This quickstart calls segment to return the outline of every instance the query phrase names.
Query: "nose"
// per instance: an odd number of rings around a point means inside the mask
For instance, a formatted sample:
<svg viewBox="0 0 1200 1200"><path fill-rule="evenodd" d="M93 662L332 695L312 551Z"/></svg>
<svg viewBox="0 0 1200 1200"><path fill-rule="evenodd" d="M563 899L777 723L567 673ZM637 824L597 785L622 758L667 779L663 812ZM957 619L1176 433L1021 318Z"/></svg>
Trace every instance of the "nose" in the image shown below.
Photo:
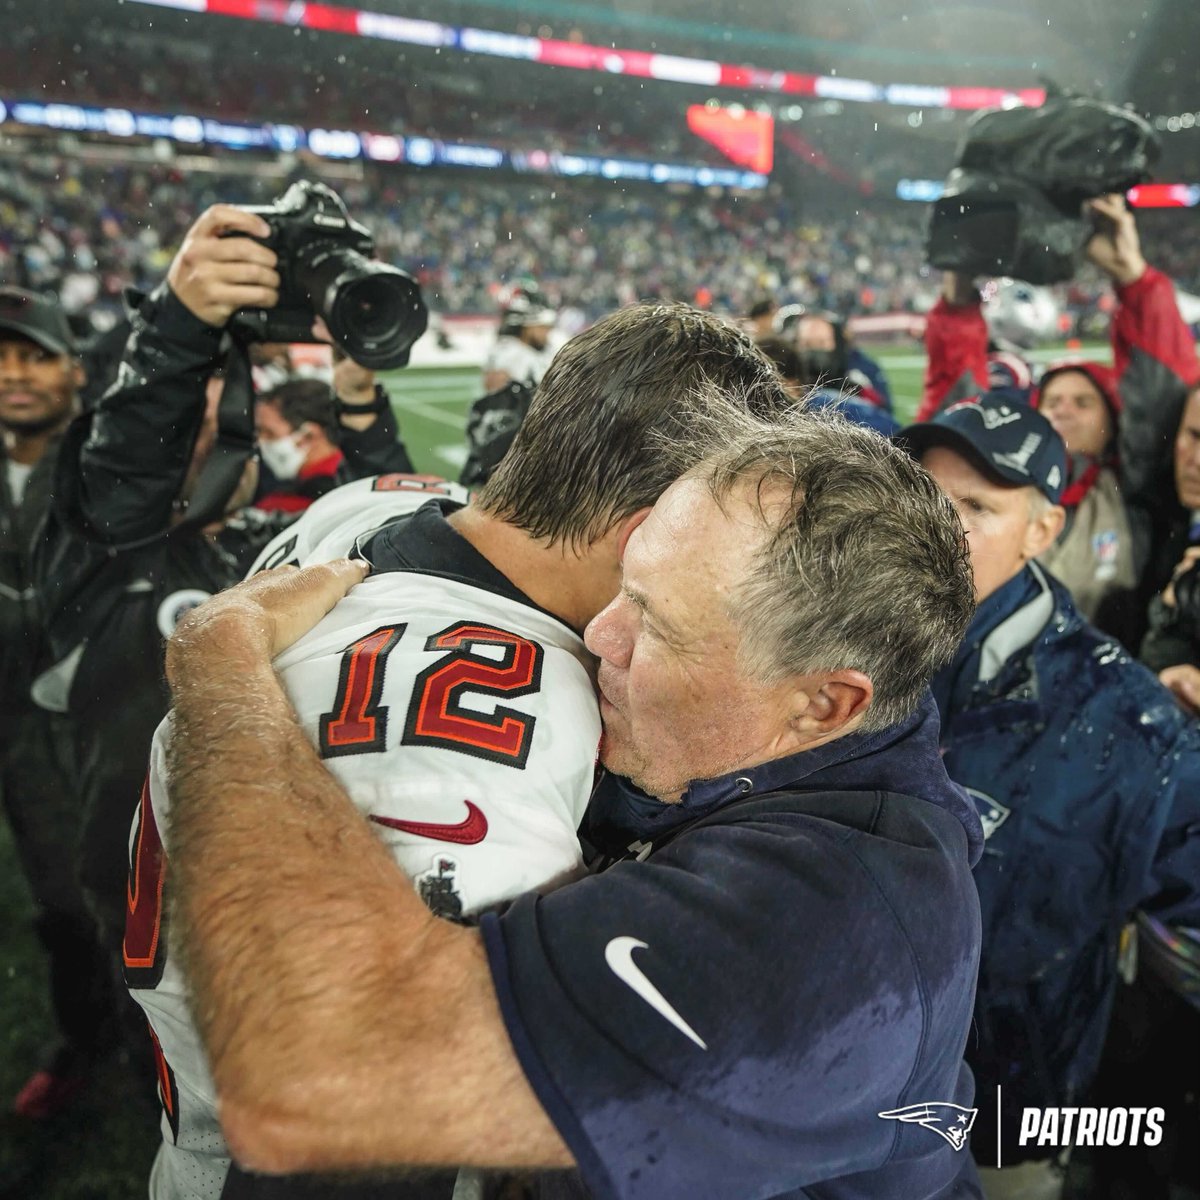
<svg viewBox="0 0 1200 1200"><path fill-rule="evenodd" d="M627 667L631 656L633 641L627 613L623 610L631 609L632 605L619 593L608 605L590 621L584 632L584 642L589 651L606 663L619 668Z"/></svg>

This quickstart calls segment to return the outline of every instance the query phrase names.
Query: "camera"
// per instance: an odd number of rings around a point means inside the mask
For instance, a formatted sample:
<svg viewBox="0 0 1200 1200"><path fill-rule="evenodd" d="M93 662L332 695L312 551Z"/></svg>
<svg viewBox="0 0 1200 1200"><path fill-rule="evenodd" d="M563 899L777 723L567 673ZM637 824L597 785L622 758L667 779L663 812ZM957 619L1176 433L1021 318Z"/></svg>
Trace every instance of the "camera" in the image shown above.
<svg viewBox="0 0 1200 1200"><path fill-rule="evenodd" d="M342 199L325 184L299 180L271 205L243 207L264 219L272 230L266 238L256 239L277 253L281 282L278 305L270 309L240 309L231 320L230 327L251 342L311 342L314 316L322 316L333 339L352 360L369 369L393 369L407 364L411 347L426 329L428 313L416 281L402 270L374 260L374 242L368 230L350 217Z"/></svg>

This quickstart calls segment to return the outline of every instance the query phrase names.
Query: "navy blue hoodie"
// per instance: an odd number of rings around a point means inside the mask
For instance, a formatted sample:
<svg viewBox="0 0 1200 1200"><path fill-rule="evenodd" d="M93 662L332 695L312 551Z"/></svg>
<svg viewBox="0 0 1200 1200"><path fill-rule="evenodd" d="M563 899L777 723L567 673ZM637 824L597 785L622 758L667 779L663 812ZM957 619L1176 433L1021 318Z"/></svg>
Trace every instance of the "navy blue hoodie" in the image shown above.
<svg viewBox="0 0 1200 1200"><path fill-rule="evenodd" d="M645 1200L776 1197L896 1200L976 1196L973 1168L964 1144L974 1086L962 1059L972 1008L980 942L978 901L970 869L983 844L975 806L948 780L939 755L936 711L928 698L912 718L881 733L851 735L817 749L691 786L680 804L667 806L612 782L598 793L584 834L602 853L636 855L546 896L526 896L481 923L503 1016L526 1076L578 1162L579 1175L548 1181L542 1193Z"/></svg>

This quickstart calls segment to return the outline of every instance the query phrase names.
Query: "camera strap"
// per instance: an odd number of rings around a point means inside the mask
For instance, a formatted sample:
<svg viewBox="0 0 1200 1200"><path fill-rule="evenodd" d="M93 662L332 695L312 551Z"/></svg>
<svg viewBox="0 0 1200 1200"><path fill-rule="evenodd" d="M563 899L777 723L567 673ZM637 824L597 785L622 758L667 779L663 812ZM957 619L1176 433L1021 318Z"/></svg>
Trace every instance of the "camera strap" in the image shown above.
<svg viewBox="0 0 1200 1200"><path fill-rule="evenodd" d="M223 516L229 499L239 485L247 462L255 452L254 395L249 356L245 345L233 336L226 354L224 370L225 380L217 416L217 430L213 445L197 479L183 517L168 532L172 537L202 529Z"/></svg>

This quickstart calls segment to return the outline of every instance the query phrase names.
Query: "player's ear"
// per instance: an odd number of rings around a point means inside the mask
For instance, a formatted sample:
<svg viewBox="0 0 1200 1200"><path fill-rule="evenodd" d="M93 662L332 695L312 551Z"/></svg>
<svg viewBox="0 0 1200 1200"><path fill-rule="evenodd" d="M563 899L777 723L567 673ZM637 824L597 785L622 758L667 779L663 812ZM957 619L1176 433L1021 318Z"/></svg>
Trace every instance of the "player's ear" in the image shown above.
<svg viewBox="0 0 1200 1200"><path fill-rule="evenodd" d="M647 518L652 508L648 506L638 510L625 519L618 527L617 548L617 554L618 562L622 562L628 540L634 530Z"/></svg>

